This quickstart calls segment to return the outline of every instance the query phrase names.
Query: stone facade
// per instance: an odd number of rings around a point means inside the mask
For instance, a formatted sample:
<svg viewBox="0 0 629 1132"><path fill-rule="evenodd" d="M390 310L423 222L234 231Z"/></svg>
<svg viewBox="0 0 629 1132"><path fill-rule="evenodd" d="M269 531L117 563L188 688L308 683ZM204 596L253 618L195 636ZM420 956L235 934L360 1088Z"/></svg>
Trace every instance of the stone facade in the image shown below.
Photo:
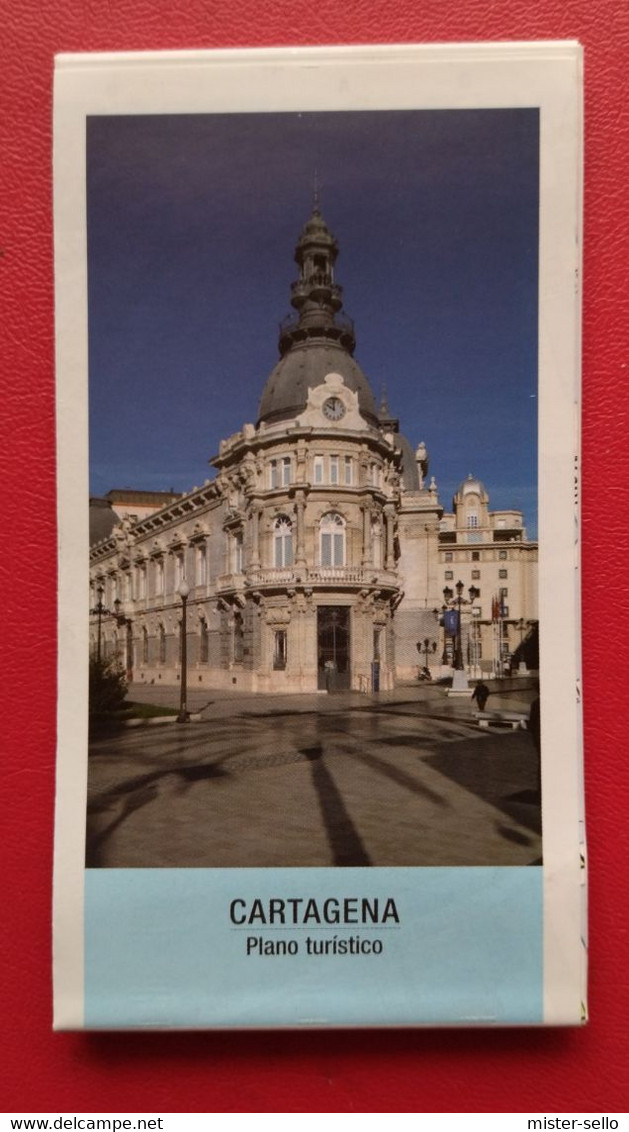
<svg viewBox="0 0 629 1132"><path fill-rule="evenodd" d="M462 639L464 659L467 665L480 673L501 675L515 665L524 667L530 657L537 631L538 607L537 592L538 544L528 540L521 512L516 510L490 511L488 492L480 481L470 474L454 495L452 513L444 513L439 525L439 571L441 588L454 589L457 581L463 582ZM451 644L442 637L441 644L442 658L449 660ZM471 601L469 597L470 585L480 592Z"/></svg>
<svg viewBox="0 0 629 1132"><path fill-rule="evenodd" d="M170 684L180 681L182 581L188 586L186 625L187 678L190 685L267 692L311 692L317 690L392 688L396 680L416 678L423 641L431 641L426 658L435 672L442 672L443 645L437 648L445 562L463 571L467 550L457 512L444 517L434 480L427 482L428 456L422 443L414 453L384 401L378 410L368 382L354 358L354 326L341 310L341 289L333 278L338 247L316 205L294 252L300 275L291 292L295 314L280 328L280 358L263 391L259 419L224 441L212 461L216 478L156 509L142 492L134 514L129 494L110 534L91 546L91 645L106 655L119 655L134 680ZM492 542L501 520L482 513L483 555L500 569L500 549L507 546L510 571L522 564L519 594L525 595L524 566L531 545ZM528 578L527 612L532 617L534 582Z"/></svg>

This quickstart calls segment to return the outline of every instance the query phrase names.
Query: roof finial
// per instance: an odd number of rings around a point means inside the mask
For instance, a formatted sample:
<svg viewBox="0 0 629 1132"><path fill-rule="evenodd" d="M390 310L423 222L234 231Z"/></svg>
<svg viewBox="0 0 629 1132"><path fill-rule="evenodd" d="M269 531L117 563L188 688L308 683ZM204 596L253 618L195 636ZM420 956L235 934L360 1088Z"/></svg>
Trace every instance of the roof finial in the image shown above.
<svg viewBox="0 0 629 1132"><path fill-rule="evenodd" d="M390 414L388 403L386 382L383 381L381 385L381 394L379 415L388 417Z"/></svg>
<svg viewBox="0 0 629 1132"><path fill-rule="evenodd" d="M313 213L319 215L320 213L320 194L321 186L319 181L317 168L314 169L313 184Z"/></svg>

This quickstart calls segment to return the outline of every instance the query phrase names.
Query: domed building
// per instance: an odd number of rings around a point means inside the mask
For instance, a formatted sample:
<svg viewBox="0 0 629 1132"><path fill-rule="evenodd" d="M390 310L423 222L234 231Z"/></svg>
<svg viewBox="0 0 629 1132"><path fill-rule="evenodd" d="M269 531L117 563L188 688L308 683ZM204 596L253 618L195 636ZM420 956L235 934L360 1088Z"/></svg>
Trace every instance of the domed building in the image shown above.
<svg viewBox="0 0 629 1132"><path fill-rule="evenodd" d="M429 663L438 663L436 610L441 604L438 536L442 512L434 480L427 484L428 456L423 443L414 451L382 397L379 407L367 378L354 356L356 342L353 324L343 310L342 289L334 277L339 248L316 203L295 247L298 275L290 290L294 313L280 325L279 359L264 387L257 420L222 442L212 462L216 478L148 515L129 516L91 551L92 609L98 602L116 615L99 613L105 653L122 652L134 680L173 684L180 678L182 592L187 588L187 663L190 686L204 685L270 692L391 688L397 680L415 677L420 662L419 643L429 641Z"/></svg>
<svg viewBox="0 0 629 1132"><path fill-rule="evenodd" d="M514 667L537 667L537 594L538 543L528 539L521 510L489 510L489 495L483 483L470 473L460 485L453 498L452 511L444 514L440 522L439 543L440 582L446 592L460 585L466 614L461 619L463 660L476 675L503 675ZM452 660L453 642L450 638L443 641L443 659L446 664Z"/></svg>

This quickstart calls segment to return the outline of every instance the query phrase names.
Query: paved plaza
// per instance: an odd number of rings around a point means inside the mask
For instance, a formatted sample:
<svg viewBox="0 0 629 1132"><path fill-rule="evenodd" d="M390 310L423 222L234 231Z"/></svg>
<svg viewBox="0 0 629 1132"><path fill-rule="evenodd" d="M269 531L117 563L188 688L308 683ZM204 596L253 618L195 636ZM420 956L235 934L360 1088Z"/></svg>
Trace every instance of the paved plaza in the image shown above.
<svg viewBox="0 0 629 1132"><path fill-rule="evenodd" d="M449 698L442 686L403 687L374 697L358 694L277 696L196 690L188 697L188 708L200 713L200 721L124 729L93 740L90 753L87 856L88 867L176 867L529 865L542 863L540 809L536 793L537 757L532 735L524 730L492 732L479 729L470 700ZM492 691L488 709L527 712L534 693L531 680ZM179 689L132 685L128 699L177 705Z"/></svg>

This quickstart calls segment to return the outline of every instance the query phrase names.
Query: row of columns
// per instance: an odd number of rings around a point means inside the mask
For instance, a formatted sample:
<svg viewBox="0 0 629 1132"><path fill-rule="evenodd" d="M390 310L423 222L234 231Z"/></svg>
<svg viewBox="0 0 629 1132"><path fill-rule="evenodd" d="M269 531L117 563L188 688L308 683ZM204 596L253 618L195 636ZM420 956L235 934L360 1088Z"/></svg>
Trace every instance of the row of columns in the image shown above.
<svg viewBox="0 0 629 1132"><path fill-rule="evenodd" d="M176 594L174 571L170 567L179 553L182 557L185 576L191 585L197 585L197 572L196 561L190 557L198 547L205 547L206 561L205 570L206 582L209 569L207 535L184 541L173 547L165 548L158 553L153 552L134 559L127 564L116 569L109 569L103 574L93 575L91 581L95 587L104 586L108 581L113 593L113 582L116 581L118 590L117 596L123 604L129 599L126 591L129 584L135 599L144 600ZM157 563L162 563L162 587L159 591L154 588L155 568ZM144 595L140 598L139 592L141 585L140 577L143 572ZM104 602L113 602L114 598L105 593Z"/></svg>

